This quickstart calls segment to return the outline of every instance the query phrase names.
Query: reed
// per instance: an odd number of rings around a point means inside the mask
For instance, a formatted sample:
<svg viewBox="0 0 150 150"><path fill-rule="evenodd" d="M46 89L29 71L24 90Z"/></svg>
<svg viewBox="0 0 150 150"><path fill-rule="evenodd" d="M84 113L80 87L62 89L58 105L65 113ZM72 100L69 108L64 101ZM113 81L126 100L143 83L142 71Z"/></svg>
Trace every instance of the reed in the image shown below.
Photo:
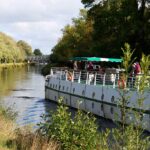
<svg viewBox="0 0 150 150"><path fill-rule="evenodd" d="M10 146L9 140L10 142L13 138L14 139L15 136L13 130L14 132L15 127L16 127L14 123L11 119L12 118L7 116L9 115L6 115L6 110L4 108L0 107L0 150L15 150L14 146L12 145Z"/></svg>
<svg viewBox="0 0 150 150"><path fill-rule="evenodd" d="M24 128L23 128L15 130L15 138L13 142L18 150L59 150L60 148L60 144L53 140L48 140L48 138L47 137L43 137L40 133L36 132L32 132L32 130L30 128L26 127Z"/></svg>
<svg viewBox="0 0 150 150"><path fill-rule="evenodd" d="M1 106L0 107L0 150L60 150L60 144L57 142L53 140L48 140L48 138L44 137L39 133L37 132L33 132L31 128L28 127L18 128L14 122L17 113L12 111L13 110L9 107L10 108L5 108Z"/></svg>

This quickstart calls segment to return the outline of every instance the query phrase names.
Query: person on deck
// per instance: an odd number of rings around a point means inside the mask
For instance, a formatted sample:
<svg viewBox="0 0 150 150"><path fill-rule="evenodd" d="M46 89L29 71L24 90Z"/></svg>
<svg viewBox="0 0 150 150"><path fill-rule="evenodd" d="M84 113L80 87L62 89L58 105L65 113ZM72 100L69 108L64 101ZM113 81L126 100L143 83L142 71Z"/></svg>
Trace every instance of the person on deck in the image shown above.
<svg viewBox="0 0 150 150"><path fill-rule="evenodd" d="M135 75L142 73L141 72L141 68L139 63L137 62L133 64L135 64Z"/></svg>
<svg viewBox="0 0 150 150"><path fill-rule="evenodd" d="M78 68L77 61L74 61L73 68L74 70L78 70Z"/></svg>
<svg viewBox="0 0 150 150"><path fill-rule="evenodd" d="M88 68L86 68L90 71L93 70L93 63L91 62L88 63Z"/></svg>

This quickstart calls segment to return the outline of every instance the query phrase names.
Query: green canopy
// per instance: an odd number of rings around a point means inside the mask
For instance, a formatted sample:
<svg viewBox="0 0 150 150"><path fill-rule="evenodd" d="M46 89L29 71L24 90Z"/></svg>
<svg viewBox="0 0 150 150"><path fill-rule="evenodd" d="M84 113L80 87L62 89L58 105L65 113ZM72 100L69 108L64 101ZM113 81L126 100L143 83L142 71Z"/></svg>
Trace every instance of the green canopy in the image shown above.
<svg viewBox="0 0 150 150"><path fill-rule="evenodd" d="M103 62L101 61L110 62L122 62L122 59L114 58L108 58L94 57L75 57L69 60L78 61L100 61Z"/></svg>

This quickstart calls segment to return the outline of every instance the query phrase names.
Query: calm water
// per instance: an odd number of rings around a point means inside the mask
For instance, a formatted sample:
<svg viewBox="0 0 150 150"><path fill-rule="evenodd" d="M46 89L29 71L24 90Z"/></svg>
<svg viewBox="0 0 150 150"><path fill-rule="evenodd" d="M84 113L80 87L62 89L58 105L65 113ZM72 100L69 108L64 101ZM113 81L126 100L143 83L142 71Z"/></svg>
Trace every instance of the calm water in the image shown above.
<svg viewBox="0 0 150 150"><path fill-rule="evenodd" d="M48 112L50 110L55 110L56 108L56 104L48 101L45 101L44 96L44 78L40 73L40 67L35 67L27 66L29 67L10 69L12 70L5 70L0 72L0 102L4 105L8 107L12 107L14 111L18 112L17 119L16 121L19 126L23 126L27 124L33 124L36 128L36 124L40 122L41 121L41 117L40 116L44 113Z"/></svg>

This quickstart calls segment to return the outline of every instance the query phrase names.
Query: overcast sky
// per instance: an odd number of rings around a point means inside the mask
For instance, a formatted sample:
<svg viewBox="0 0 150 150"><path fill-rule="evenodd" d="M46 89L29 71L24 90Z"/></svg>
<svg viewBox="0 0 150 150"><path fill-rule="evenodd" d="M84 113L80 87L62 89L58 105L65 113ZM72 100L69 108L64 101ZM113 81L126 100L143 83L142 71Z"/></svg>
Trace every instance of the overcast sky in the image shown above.
<svg viewBox="0 0 150 150"><path fill-rule="evenodd" d="M0 0L0 31L5 33L13 37L16 41L21 40L23 40L27 42L31 45L33 49L38 48L45 54L50 54L51 49L53 48L62 34L61 29L63 29L65 25L70 24L71 24L72 20L72 18L80 16L79 15L79 10L84 7L81 3L81 0Z"/></svg>

